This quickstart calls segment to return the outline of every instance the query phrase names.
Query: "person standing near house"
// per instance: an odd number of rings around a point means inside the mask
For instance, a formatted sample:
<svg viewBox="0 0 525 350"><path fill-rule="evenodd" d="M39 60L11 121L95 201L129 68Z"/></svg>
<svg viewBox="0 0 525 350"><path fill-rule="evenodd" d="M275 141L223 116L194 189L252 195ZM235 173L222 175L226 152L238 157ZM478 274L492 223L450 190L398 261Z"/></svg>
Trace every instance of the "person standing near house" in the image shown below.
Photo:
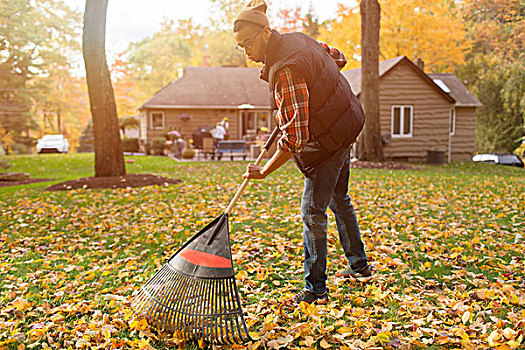
<svg viewBox="0 0 525 350"><path fill-rule="evenodd" d="M221 122L217 122L216 126L215 127L212 131L212 136L214 140L214 146L217 147L218 143L221 141L223 141L225 136L226 132L225 128L221 125Z"/></svg>
<svg viewBox="0 0 525 350"><path fill-rule="evenodd" d="M224 139L228 139L229 137L229 119L226 117L224 117L220 123L224 128L225 130L225 134Z"/></svg>
<svg viewBox="0 0 525 350"><path fill-rule="evenodd" d="M339 71L346 63L346 59L341 52L315 40L302 33L290 33L282 34L270 28L266 14L267 4L262 0L251 0L234 20L233 36L239 47L251 61L264 63L260 78L270 83L272 107L277 110L276 119L282 135L277 144L277 150L270 160L262 167L250 163L242 178L263 179L280 167L293 157L305 177L301 209L303 232L305 287L293 297L295 302L326 302L328 298L326 267L327 263L327 220L326 211L328 207L334 212L340 241L349 263L348 267L335 276L367 281L373 277L364 249L355 212L348 194L350 148L364 125L364 112L346 80Z"/></svg>

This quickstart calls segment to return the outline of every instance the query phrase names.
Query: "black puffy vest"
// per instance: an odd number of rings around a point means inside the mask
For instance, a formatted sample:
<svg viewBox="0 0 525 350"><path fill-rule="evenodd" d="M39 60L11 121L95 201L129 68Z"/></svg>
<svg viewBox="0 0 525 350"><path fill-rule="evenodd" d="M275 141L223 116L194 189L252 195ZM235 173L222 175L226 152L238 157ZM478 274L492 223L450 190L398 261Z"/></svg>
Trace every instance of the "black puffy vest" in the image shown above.
<svg viewBox="0 0 525 350"><path fill-rule="evenodd" d="M321 45L315 40L302 33L291 33L281 34L273 30L268 46L265 65L261 73L261 79L269 82L272 108L277 108L274 95L275 83L279 70L288 66L292 71L305 78L309 93L309 108L310 112L308 126L310 137L304 149L296 154L294 158L300 170L306 174L337 150L349 147L356 139L363 127L365 118L360 102L352 92L348 82L339 71L336 62Z"/></svg>

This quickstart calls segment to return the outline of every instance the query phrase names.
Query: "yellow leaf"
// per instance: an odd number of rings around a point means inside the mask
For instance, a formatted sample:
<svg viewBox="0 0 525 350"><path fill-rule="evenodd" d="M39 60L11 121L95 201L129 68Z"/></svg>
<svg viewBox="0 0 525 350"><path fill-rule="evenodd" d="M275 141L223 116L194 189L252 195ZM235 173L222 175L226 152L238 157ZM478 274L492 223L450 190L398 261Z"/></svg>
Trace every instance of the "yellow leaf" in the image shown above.
<svg viewBox="0 0 525 350"><path fill-rule="evenodd" d="M466 325L470 318L470 313L471 312L467 311L462 315L462 322Z"/></svg>
<svg viewBox="0 0 525 350"><path fill-rule="evenodd" d="M448 344L446 343L450 342L450 340L448 336L439 336L439 337L435 339L436 344L441 345Z"/></svg>
<svg viewBox="0 0 525 350"><path fill-rule="evenodd" d="M30 305L27 300L26 300L22 298L17 298L12 304L16 309L20 311L24 311L28 309L30 306Z"/></svg>
<svg viewBox="0 0 525 350"><path fill-rule="evenodd" d="M509 346L510 345L504 344L502 345L501 345L497 347L496 346L496 350L509 350L513 349Z"/></svg>
<svg viewBox="0 0 525 350"><path fill-rule="evenodd" d="M269 314L265 317L264 322L266 324L268 324L273 322L274 320L274 318L272 314Z"/></svg>
<svg viewBox="0 0 525 350"><path fill-rule="evenodd" d="M331 347L331 345L324 339L322 339L320 343L320 346L325 349L327 349Z"/></svg>
<svg viewBox="0 0 525 350"><path fill-rule="evenodd" d="M243 270L239 271L236 275L236 279L242 281L248 277L248 275L247 271Z"/></svg>
<svg viewBox="0 0 525 350"><path fill-rule="evenodd" d="M257 332L249 332L249 336L250 336L252 340L257 341L260 339L260 334Z"/></svg>
<svg viewBox="0 0 525 350"><path fill-rule="evenodd" d="M340 328L337 331L338 333L343 334L348 334L352 333L352 328L344 326Z"/></svg>
<svg viewBox="0 0 525 350"><path fill-rule="evenodd" d="M304 342L304 343L307 347L311 347L315 342L314 338L311 336L306 336Z"/></svg>

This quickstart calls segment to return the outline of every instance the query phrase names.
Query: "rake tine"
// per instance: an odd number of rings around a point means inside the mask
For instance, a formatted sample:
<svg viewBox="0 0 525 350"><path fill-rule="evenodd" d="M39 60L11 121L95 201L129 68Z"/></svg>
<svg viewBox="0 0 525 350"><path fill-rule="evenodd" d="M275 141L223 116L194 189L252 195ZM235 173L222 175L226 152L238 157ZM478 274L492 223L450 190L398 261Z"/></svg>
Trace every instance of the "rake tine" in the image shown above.
<svg viewBox="0 0 525 350"><path fill-rule="evenodd" d="M232 335L234 340L235 341L236 341L237 333L239 333L238 315L237 304L235 299L234 298L232 283L233 279L229 279L228 281L229 293L229 299L232 305L232 320L234 331Z"/></svg>
<svg viewBox="0 0 525 350"><path fill-rule="evenodd" d="M206 314L206 308L207 296L206 292L207 284L207 280L201 280L201 282L200 295L201 295L197 319L197 327L198 329L197 334L200 339L204 339L205 330L204 327L205 320Z"/></svg>
<svg viewBox="0 0 525 350"><path fill-rule="evenodd" d="M192 334L197 335L198 335L199 331L199 315L201 311L202 305L202 286L204 281L202 280L197 280L197 288L195 293L196 295L190 313L192 321L191 324L193 325L192 330Z"/></svg>
<svg viewBox="0 0 525 350"><path fill-rule="evenodd" d="M192 314L196 315L194 317L194 323L195 325L194 330L197 336L202 333L202 327L203 317L205 302L205 296L204 289L206 284L204 280L199 280L199 287L197 293L197 299L194 305L194 309Z"/></svg>
<svg viewBox="0 0 525 350"><path fill-rule="evenodd" d="M170 283L166 298L164 302L163 309L164 307L164 312L162 316L158 321L161 329L166 330L168 325L168 320L172 312L171 303L174 298L175 292L178 286L179 282L179 278L178 274L174 271L172 271L173 278Z"/></svg>
<svg viewBox="0 0 525 350"><path fill-rule="evenodd" d="M232 309L229 296L229 292L228 279L224 280L224 292L223 297L228 306L227 307L228 312L226 316L226 323L230 322L230 331L226 334L229 344L233 344L233 338L229 338L235 331L232 318Z"/></svg>
<svg viewBox="0 0 525 350"><path fill-rule="evenodd" d="M164 285L168 286L168 289L163 290L163 295L159 298L158 302L159 306L153 316L152 315L151 323L155 325L161 325L161 321L165 316L166 312L168 311L165 306L171 293L171 288L172 288L171 284L174 278L174 275L170 273L169 269L166 269L167 271L166 277L164 281Z"/></svg>
<svg viewBox="0 0 525 350"><path fill-rule="evenodd" d="M204 280L203 293L203 298L201 316L200 324L201 330L201 337L202 339L206 339L207 331L209 306L209 288L211 281L209 280Z"/></svg>
<svg viewBox="0 0 525 350"><path fill-rule="evenodd" d="M218 285L219 281L215 280L213 282L212 296L211 294L212 300L212 305L213 310L212 323L211 325L212 329L212 338L217 339L219 336L218 323L219 305L216 297L217 295L218 289Z"/></svg>
<svg viewBox="0 0 525 350"><path fill-rule="evenodd" d="M168 291L166 288L162 288L158 287L157 290L162 291L158 298L155 298L156 304L157 304L150 318L150 323L153 325L158 326L159 319L163 314L165 310L165 306L164 306L168 296ZM162 286L169 286L171 282L172 278L172 274L170 272L169 268L166 268L166 270L162 280Z"/></svg>
<svg viewBox="0 0 525 350"><path fill-rule="evenodd" d="M176 312L175 316L174 325L174 330L177 329L181 329L181 320L183 315L181 312L180 306L182 305L182 299L184 298L180 298L179 295L183 293L181 292L187 287L189 282L187 276L183 275L181 275L182 281L181 286L178 291L177 293L177 297L174 303L174 311Z"/></svg>
<svg viewBox="0 0 525 350"><path fill-rule="evenodd" d="M171 301L173 300L174 294L179 282L178 274L175 272L173 272L173 277L171 281L169 290L167 294L167 297L165 301L165 310L163 316L159 321L161 325L162 329L166 329L168 324L168 320L170 315L172 311L172 309L170 306Z"/></svg>
<svg viewBox="0 0 525 350"><path fill-rule="evenodd" d="M219 315L219 319L218 326L220 330L221 335L219 339L222 343L226 337L227 331L228 333L227 325L224 320L226 311L226 306L225 301L222 297L223 289L223 280L220 280L218 284L218 292L216 298L218 298L219 307L220 311L218 315Z"/></svg>
<svg viewBox="0 0 525 350"><path fill-rule="evenodd" d="M138 311L140 317L142 317L146 318L147 313L149 312L149 307L146 311L145 309L149 304L151 308L151 299L152 299L149 292L148 293L147 287L152 284L150 283L155 279L156 279L164 273L164 269L162 269L157 272L153 278L148 281L146 285L142 287L139 295L136 299L138 304L137 305L137 313Z"/></svg>
<svg viewBox="0 0 525 350"><path fill-rule="evenodd" d="M235 321L234 326L240 338L241 334L240 335L240 330L238 316L237 300L234 297L234 292L232 284L233 280L234 279L229 279L229 287L230 291L229 295L233 306L233 310L232 310L234 313L232 317L233 317L234 321ZM235 336L235 331L234 334L234 338Z"/></svg>
<svg viewBox="0 0 525 350"><path fill-rule="evenodd" d="M191 337L190 328L189 326L192 320L191 317L189 310L191 309L192 305L189 301L190 300L186 300L184 306L183 311L185 314L183 319L185 324L184 327L188 337L189 338ZM195 290L196 292L197 283L195 283L195 279L192 279L192 286L190 294L190 297L193 298L194 296Z"/></svg>
<svg viewBox="0 0 525 350"><path fill-rule="evenodd" d="M174 315L175 311L174 307L173 306L177 298L177 292L181 286L183 281L180 274L174 271L176 278L174 283L173 286L171 295L167 302L166 307L168 308L168 312L166 313L166 317L164 321L164 328L167 332L171 332L175 330L173 329L172 324L172 319Z"/></svg>
<svg viewBox="0 0 525 350"><path fill-rule="evenodd" d="M151 286L155 286L156 285L152 282L159 282L159 285L161 285L160 281L161 282L163 278L166 274L166 269L164 266L161 271L163 273L158 275L156 280L150 280L150 282L144 287L144 291L146 292L153 302L153 303L148 309L146 312L145 317L148 320L150 320L153 314L157 308L158 301L155 297L155 288ZM148 287L150 287L151 291L147 288ZM157 290L160 288L156 288Z"/></svg>
<svg viewBox="0 0 525 350"><path fill-rule="evenodd" d="M185 300L185 306L184 310L185 314L185 320L184 325L189 337L191 337L192 331L192 327L194 319L193 314L194 314L193 310L196 304L196 292L198 288L198 284L199 284L198 280L194 280L192 284L192 289L188 299Z"/></svg>
<svg viewBox="0 0 525 350"><path fill-rule="evenodd" d="M237 301L239 314L242 322L243 329L246 335L246 337L245 337L241 335L241 339L244 343L245 342L251 341L251 338L245 322L243 318L242 317L242 309L240 295L239 295L237 287L235 283L235 280L233 280L233 286L235 293L235 300Z"/></svg>
<svg viewBox="0 0 525 350"><path fill-rule="evenodd" d="M222 327L222 320L223 308L222 304L221 291L222 281L220 280L216 280L215 291L213 298L215 302L215 307L217 311L215 314L215 330L217 334L217 338L222 342L222 340L224 337L224 330Z"/></svg>
<svg viewBox="0 0 525 350"><path fill-rule="evenodd" d="M200 304L201 296L200 294L203 280L196 280L196 283L193 302L190 306L190 309L188 317L190 320L189 324L190 328L191 334L197 333L198 335L198 322L200 310L199 308Z"/></svg>
<svg viewBox="0 0 525 350"><path fill-rule="evenodd" d="M206 340L211 339L210 325L210 321L211 299L211 292L213 284L213 280L206 280L206 287L205 291L206 299L205 315L203 318L202 329L203 327L203 334L202 338Z"/></svg>
<svg viewBox="0 0 525 350"><path fill-rule="evenodd" d="M184 298L179 298L179 302L177 306L177 309L179 313L179 325L178 330L179 328L184 335L185 333L185 314L184 312L185 302ZM186 280L186 284L189 290L190 288L190 291L193 286L190 282L189 276L185 276ZM181 289L181 295L183 291L189 292L185 287L182 291Z"/></svg>

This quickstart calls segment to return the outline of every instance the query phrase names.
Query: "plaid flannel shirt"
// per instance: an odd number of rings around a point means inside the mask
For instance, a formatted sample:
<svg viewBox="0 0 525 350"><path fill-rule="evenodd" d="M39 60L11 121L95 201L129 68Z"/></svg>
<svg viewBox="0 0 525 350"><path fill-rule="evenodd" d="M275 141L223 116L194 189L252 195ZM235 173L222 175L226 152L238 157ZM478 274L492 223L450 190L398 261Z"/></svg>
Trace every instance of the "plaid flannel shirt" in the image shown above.
<svg viewBox="0 0 525 350"><path fill-rule="evenodd" d="M278 148L286 152L297 153L301 151L305 146L309 137L308 127L309 111L309 94L305 78L300 76L294 76L290 68L286 67L279 71L279 76L276 80L276 87L274 91L275 99L278 110L276 116L277 122L282 133L282 136L278 142ZM340 70L346 65L347 61L343 53L336 49L329 47L326 43L320 42L323 47L334 59Z"/></svg>

